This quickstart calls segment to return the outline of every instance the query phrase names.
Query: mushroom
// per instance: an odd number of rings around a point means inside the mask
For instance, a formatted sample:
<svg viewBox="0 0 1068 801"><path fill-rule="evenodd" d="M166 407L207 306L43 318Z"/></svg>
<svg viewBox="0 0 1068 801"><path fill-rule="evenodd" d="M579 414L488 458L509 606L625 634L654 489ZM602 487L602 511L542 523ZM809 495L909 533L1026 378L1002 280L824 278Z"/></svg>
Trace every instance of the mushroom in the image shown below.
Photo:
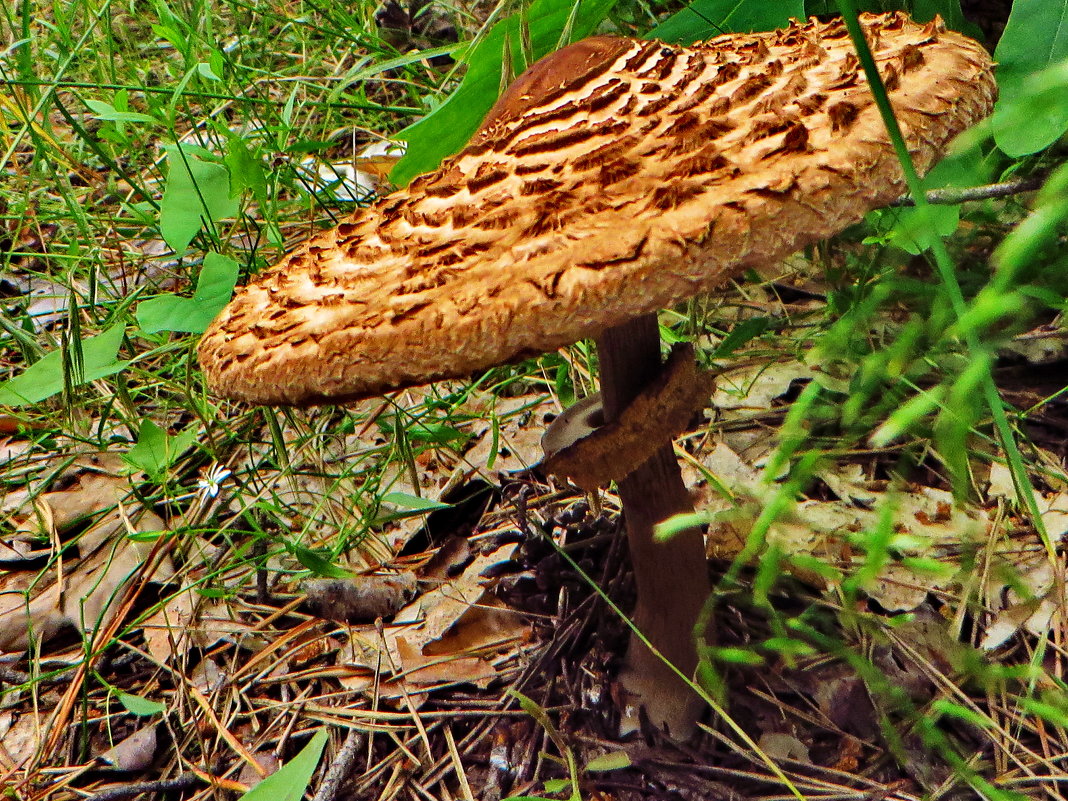
<svg viewBox="0 0 1068 801"><path fill-rule="evenodd" d="M904 178L842 21L808 21L775 32L721 36L691 47L602 35L570 45L532 66L503 94L466 147L433 171L350 216L335 229L317 234L237 293L198 345L200 362L215 393L256 404L308 405L343 402L437 379L462 376L594 337L599 349L604 421L611 424L662 370L657 312L843 229L902 193ZM926 172L953 136L989 113L996 93L989 56L978 44L933 22L922 25L896 13L861 17L916 168ZM655 648L688 676L698 663L691 627L710 588L702 536L695 528L658 544L651 537L656 523L692 508L669 438L663 438L640 466L618 481L639 597L634 619ZM700 709L692 691L638 641L632 641L624 676L653 721L685 736Z"/></svg>

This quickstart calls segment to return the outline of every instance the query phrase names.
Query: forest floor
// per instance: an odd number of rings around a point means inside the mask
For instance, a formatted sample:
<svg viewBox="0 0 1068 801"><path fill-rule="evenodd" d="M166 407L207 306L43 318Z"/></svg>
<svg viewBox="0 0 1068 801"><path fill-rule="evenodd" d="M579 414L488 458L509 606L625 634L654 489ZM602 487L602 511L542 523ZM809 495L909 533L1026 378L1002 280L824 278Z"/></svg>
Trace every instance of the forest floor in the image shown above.
<svg viewBox="0 0 1068 801"><path fill-rule="evenodd" d="M0 168L0 294L4 298L0 436L0 797L16 799L226 798L407 799L873 799L1062 797L1068 739L1064 534L1068 533L1068 335L1062 326L1064 233L1034 257L1018 318L999 324L982 354L941 338L939 295L928 258L893 245L898 208L712 296L661 314L663 330L694 345L715 377L715 393L675 448L707 533L713 625L700 689L711 703L694 738L680 745L649 725L621 738L618 670L630 632L622 617L634 600L616 493L585 493L540 469L545 426L596 383L596 358L585 343L468 382L444 382L342 407L300 411L231 405L205 392L193 352L213 286L269 262L376 190L397 157L387 148L365 149L440 99L455 38L467 39L489 13L475 4L445 14L421 7L304 7L153 3L151 15L83 1L45 15L0 11ZM1000 179L1029 181L1003 197L964 204L948 243L968 299L978 297L1006 235L1063 196L1033 190L1066 161L1063 143L1004 167ZM1018 449L1007 445L967 376L986 357ZM649 27L648 10L635 2L610 21L627 33ZM213 231L183 202L215 192ZM192 158L194 191L180 192L176 152ZM1007 9L985 4L984 30L1000 33Z"/></svg>

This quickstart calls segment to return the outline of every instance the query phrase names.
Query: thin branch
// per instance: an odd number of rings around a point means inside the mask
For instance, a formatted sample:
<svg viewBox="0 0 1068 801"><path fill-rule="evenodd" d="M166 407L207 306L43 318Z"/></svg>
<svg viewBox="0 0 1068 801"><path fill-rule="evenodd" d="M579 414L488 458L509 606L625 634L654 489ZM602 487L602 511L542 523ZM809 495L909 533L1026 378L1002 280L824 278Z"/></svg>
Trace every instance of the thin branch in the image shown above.
<svg viewBox="0 0 1068 801"><path fill-rule="evenodd" d="M350 729L341 748L333 760L315 796L313 801L333 801L337 796L343 782L349 777L357 755L364 740L363 733L354 729Z"/></svg>
<svg viewBox="0 0 1068 801"><path fill-rule="evenodd" d="M929 204L948 205L1011 196L1039 189L1043 184L1047 176L1043 175L1036 175L1017 180L965 188L950 188L930 190L926 194L926 199ZM911 207L916 204L910 195L904 195L891 203L889 207Z"/></svg>
<svg viewBox="0 0 1068 801"><path fill-rule="evenodd" d="M107 788L89 796L90 801L118 801L143 794L170 794L192 789L203 784L203 780L194 774L188 772L173 779L124 784Z"/></svg>

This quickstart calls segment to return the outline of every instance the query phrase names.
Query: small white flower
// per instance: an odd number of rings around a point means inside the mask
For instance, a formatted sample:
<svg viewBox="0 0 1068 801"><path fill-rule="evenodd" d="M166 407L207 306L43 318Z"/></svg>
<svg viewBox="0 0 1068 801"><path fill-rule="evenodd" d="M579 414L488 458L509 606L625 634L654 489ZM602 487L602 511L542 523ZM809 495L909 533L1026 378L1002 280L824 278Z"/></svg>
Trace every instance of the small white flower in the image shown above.
<svg viewBox="0 0 1068 801"><path fill-rule="evenodd" d="M206 476L197 480L198 488L203 500L216 497L221 489L221 483L227 478L232 475L232 471L225 467L216 463L208 471Z"/></svg>

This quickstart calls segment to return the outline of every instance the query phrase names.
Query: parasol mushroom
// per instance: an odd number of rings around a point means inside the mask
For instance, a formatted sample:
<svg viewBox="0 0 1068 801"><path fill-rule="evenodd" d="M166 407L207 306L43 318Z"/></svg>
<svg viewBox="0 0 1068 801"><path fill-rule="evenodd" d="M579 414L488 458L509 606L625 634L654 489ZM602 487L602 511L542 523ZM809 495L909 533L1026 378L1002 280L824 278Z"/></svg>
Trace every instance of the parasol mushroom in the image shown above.
<svg viewBox="0 0 1068 801"><path fill-rule="evenodd" d="M468 145L442 165L308 241L241 290L209 328L199 346L199 359L214 392L251 403L304 405L339 403L406 386L459 376L595 337L600 351L603 417L610 426L662 371L656 312L839 231L902 193L902 173L843 23L808 21L772 33L722 36L691 47L600 35L569 46L531 66L500 98ZM954 135L989 113L996 92L989 57L979 45L933 22L920 26L901 14L863 15L862 22L916 166L927 171ZM691 507L668 435L662 433L640 465L618 480L638 590L637 623L657 649L688 675L697 667L691 627L710 586L700 531L683 532L667 543L653 543L653 525ZM698 714L694 694L642 646L632 641L624 686L636 690L652 720L684 736Z"/></svg>

